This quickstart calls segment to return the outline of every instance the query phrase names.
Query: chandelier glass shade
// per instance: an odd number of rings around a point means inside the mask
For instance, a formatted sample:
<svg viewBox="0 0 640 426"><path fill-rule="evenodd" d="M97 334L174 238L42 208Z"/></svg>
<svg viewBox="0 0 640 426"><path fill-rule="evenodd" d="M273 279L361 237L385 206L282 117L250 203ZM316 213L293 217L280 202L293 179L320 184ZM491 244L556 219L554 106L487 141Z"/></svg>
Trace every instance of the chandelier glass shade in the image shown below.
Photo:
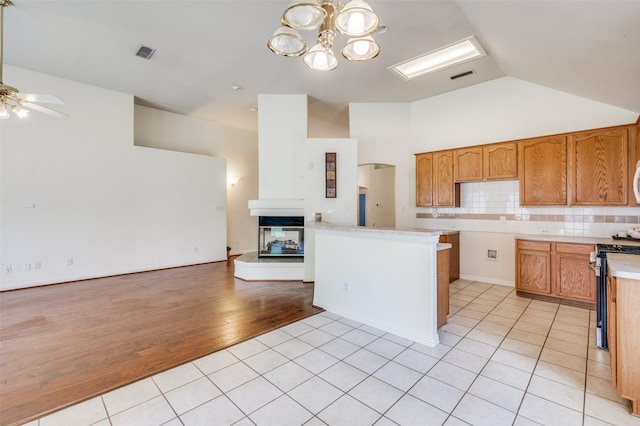
<svg viewBox="0 0 640 426"><path fill-rule="evenodd" d="M299 56L305 53L306 49L306 43L295 29L286 26L282 26L269 38L268 45L269 49L275 53L282 56Z"/></svg>
<svg viewBox="0 0 640 426"><path fill-rule="evenodd" d="M300 56L304 55L303 62L312 69L325 71L335 69L338 65L338 60L332 50L337 33L346 36L348 40L342 50L342 54L346 59L354 61L366 61L374 58L380 53L380 48L371 35L378 29L379 19L365 0L351 0L343 8L340 0L336 4L331 0L294 0L284 12L281 19L282 24L268 40L268 49L281 56ZM312 30L318 29L317 43L307 53L307 44L296 30Z"/></svg>
<svg viewBox="0 0 640 426"><path fill-rule="evenodd" d="M366 61L374 58L380 53L380 48L371 36L360 38L352 38L347 41L342 51L342 55L346 58L353 61Z"/></svg>

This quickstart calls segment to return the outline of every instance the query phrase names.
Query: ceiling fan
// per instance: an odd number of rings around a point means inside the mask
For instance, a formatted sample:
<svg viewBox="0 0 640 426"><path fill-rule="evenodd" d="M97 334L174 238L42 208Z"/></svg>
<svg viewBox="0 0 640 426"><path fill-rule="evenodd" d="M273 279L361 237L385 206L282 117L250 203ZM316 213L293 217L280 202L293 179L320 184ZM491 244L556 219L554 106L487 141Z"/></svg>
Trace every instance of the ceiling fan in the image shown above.
<svg viewBox="0 0 640 426"><path fill-rule="evenodd" d="M66 118L70 116L41 105L38 103L59 104L64 104L63 100L57 96L53 95L27 94L20 93L19 90L3 83L2 73L3 63L3 22L4 8L12 4L10 0L0 0L0 119L5 119L10 117L9 110L19 118L24 118L29 114L29 110L33 110L57 117Z"/></svg>

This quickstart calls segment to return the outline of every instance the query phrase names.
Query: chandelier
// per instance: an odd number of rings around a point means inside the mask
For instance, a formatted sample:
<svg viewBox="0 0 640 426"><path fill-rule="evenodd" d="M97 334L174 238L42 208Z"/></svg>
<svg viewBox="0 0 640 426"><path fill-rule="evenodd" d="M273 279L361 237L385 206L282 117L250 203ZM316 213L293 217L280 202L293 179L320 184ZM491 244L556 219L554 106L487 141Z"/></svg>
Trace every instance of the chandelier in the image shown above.
<svg viewBox="0 0 640 426"><path fill-rule="evenodd" d="M340 0L335 3L331 0L294 0L284 12L281 19L282 26L275 31L268 41L268 49L281 56L292 57L304 55L303 61L310 68L323 71L334 70L338 65L338 60L332 50L334 41L338 32L349 38L342 50L342 55L347 59L353 61L366 61L374 58L379 54L380 48L371 35L378 29L379 19L365 0L351 0L343 6ZM307 52L307 45L297 30L314 30L319 28L317 43Z"/></svg>

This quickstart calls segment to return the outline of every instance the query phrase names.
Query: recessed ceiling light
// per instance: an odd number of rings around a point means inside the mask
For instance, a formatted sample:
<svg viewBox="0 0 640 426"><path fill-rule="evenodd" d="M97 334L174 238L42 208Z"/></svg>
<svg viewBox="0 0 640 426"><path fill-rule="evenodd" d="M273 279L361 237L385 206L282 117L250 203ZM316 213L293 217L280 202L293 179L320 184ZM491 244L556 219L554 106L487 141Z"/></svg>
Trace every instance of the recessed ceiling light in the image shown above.
<svg viewBox="0 0 640 426"><path fill-rule="evenodd" d="M486 53L475 38L472 36L458 42L451 44L430 52L392 66L388 68L404 79L408 80L449 67L474 59L487 55Z"/></svg>
<svg viewBox="0 0 640 426"><path fill-rule="evenodd" d="M256 107L252 107L250 110L253 112L257 112L258 110L258 108Z"/></svg>
<svg viewBox="0 0 640 426"><path fill-rule="evenodd" d="M232 90L236 91L243 90L242 86L238 85L233 85L231 86Z"/></svg>

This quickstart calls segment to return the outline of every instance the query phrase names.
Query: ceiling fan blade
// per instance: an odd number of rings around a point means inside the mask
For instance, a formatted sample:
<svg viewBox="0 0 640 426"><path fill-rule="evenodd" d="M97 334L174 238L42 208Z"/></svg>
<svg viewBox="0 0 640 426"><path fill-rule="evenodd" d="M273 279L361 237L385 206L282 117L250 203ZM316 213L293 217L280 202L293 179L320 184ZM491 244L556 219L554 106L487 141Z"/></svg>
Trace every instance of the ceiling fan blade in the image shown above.
<svg viewBox="0 0 640 426"><path fill-rule="evenodd" d="M64 104L64 101L59 97L55 95L30 94L19 93L18 96L22 99L27 102L36 102L40 103L59 104Z"/></svg>
<svg viewBox="0 0 640 426"><path fill-rule="evenodd" d="M55 117L64 118L68 118L70 117L66 114L56 111L40 105L24 101L26 102L21 102L20 105L24 107L29 109L47 114Z"/></svg>

